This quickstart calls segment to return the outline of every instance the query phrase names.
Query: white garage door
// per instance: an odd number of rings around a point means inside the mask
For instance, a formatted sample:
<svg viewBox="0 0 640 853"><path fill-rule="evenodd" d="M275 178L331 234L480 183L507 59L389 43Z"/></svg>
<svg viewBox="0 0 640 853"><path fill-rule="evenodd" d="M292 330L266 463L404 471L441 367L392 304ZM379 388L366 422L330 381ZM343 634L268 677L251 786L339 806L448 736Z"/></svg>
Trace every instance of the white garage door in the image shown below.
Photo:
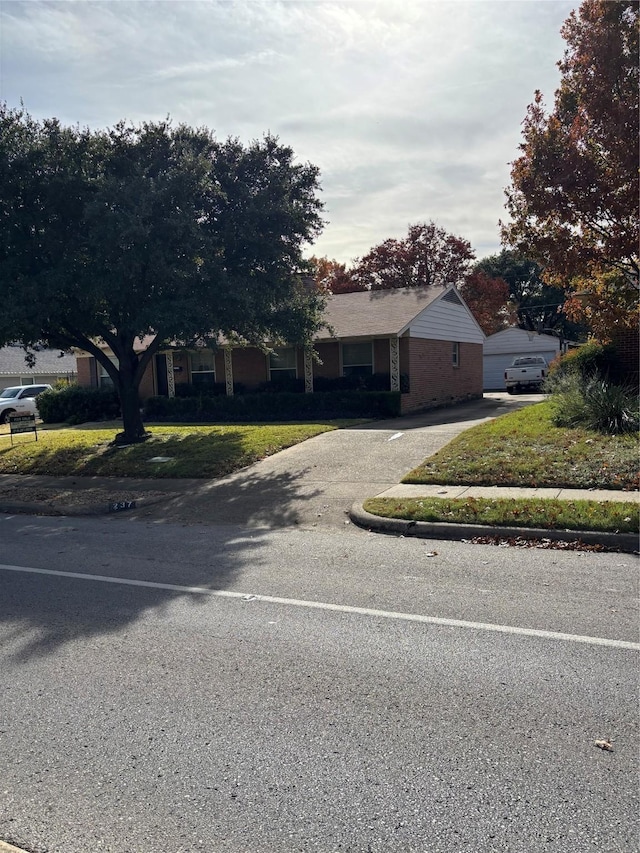
<svg viewBox="0 0 640 853"><path fill-rule="evenodd" d="M485 391L496 390L505 390L504 375L504 371L511 365L514 358L524 353L519 352L515 353L484 355L483 362L483 386ZM556 353L552 351L548 352L537 352L532 354L537 356L541 356L549 363L555 357Z"/></svg>

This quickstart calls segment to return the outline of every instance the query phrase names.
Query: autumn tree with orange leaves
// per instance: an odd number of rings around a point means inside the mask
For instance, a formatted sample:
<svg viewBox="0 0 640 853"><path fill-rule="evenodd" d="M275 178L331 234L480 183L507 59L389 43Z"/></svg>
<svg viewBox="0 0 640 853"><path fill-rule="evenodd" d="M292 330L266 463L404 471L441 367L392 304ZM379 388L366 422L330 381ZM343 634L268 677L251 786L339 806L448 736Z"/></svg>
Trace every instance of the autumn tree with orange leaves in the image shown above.
<svg viewBox="0 0 640 853"><path fill-rule="evenodd" d="M465 302L485 334L490 335L516 324L518 317L515 303L511 301L509 286L504 279L491 276L480 270L474 270L465 280L460 289Z"/></svg>
<svg viewBox="0 0 640 853"><path fill-rule="evenodd" d="M313 266L316 284L320 290L334 294L358 291L455 285L460 285L470 272L475 255L469 242L446 231L433 222L410 225L406 237L400 239L390 238L375 246L361 258L356 258L349 267L344 264L326 257L313 257L309 260Z"/></svg>
<svg viewBox="0 0 640 853"><path fill-rule="evenodd" d="M353 280L352 274L347 268L345 264L325 256L321 257L312 256L309 261L312 266L314 279L318 289L326 293L334 294L350 292L367 289Z"/></svg>
<svg viewBox="0 0 640 853"><path fill-rule="evenodd" d="M373 248L362 258L356 260L350 274L359 287L353 289L382 290L411 287L445 286L451 284L460 284L468 273L475 256L470 243L463 238L450 234L433 222L410 225L405 239L388 239Z"/></svg>
<svg viewBox="0 0 640 853"><path fill-rule="evenodd" d="M577 13L573 11L561 30L567 45L563 59L558 63L562 76L552 112L547 115L542 94L538 91L524 121L521 156L512 163L511 186L507 191L507 207L512 222L502 225L503 242L542 264L546 283L567 289L572 297L565 309L576 319L586 319L595 335L605 339L619 328L637 325L640 264L638 254L638 147L639 125L638 80L638 39L639 3L635 0L584 0Z"/></svg>

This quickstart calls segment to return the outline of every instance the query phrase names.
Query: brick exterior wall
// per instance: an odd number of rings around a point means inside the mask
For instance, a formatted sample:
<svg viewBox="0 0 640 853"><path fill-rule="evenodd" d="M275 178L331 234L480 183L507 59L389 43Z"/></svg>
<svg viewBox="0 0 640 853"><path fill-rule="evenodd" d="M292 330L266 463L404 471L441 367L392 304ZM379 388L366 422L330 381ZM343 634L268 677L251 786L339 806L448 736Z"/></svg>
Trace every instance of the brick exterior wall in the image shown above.
<svg viewBox="0 0 640 853"><path fill-rule="evenodd" d="M91 356L87 357L76 357L77 371L77 381L79 386L84 387L97 387L96 361L94 357Z"/></svg>
<svg viewBox="0 0 640 853"><path fill-rule="evenodd" d="M613 341L616 351L624 372L624 381L636 389L640 388L640 337L638 329L621 329L616 331L613 335Z"/></svg>
<svg viewBox="0 0 640 853"><path fill-rule="evenodd" d="M225 371L224 350L221 349L216 351L214 357L215 377L216 383L226 383Z"/></svg>
<svg viewBox="0 0 640 853"><path fill-rule="evenodd" d="M401 372L410 374L410 392L402 395L402 414L433 408L463 400L482 397L483 387L483 348L481 344L459 343L460 354L459 367L454 367L452 361L452 342L410 338L401 340Z"/></svg>
<svg viewBox="0 0 640 853"><path fill-rule="evenodd" d="M482 396L483 381L482 344L459 343L460 357L459 368L452 365L452 342L410 338L400 338L400 373L410 376L410 391L402 395L402 413L415 412ZM233 349L233 380L251 390L267 380L267 361L264 353L255 348ZM313 364L314 376L332 378L340 375L340 350L337 342L315 344L322 363ZM98 382L94 357L77 358L78 384L87 387L96 387ZM378 373L390 373L389 339L374 340L374 370ZM174 367L183 367L174 373L176 384L191 382L188 352L174 352ZM149 365L140 387L140 395L143 400L157 393L155 367ZM218 351L215 357L216 382L224 382L224 351ZM303 350L298 352L298 377L304 377Z"/></svg>
<svg viewBox="0 0 640 853"><path fill-rule="evenodd" d="M174 375L174 384L187 384L191 382L189 356L187 352L175 351L173 353Z"/></svg>
<svg viewBox="0 0 640 853"><path fill-rule="evenodd" d="M390 358L389 339L375 339L373 348L374 368L374 373L379 373L390 374Z"/></svg>
<svg viewBox="0 0 640 853"><path fill-rule="evenodd" d="M249 390L258 386L259 384L267 381L267 360L265 354L258 349L248 348L239 348L232 351L233 378L234 382L243 384ZM224 381L224 369L220 377L222 377L220 381Z"/></svg>
<svg viewBox="0 0 640 853"><path fill-rule="evenodd" d="M324 343L316 344L315 348L322 363L314 362L313 369L314 376L329 378L334 378L340 376L340 366L339 343Z"/></svg>
<svg viewBox="0 0 640 853"><path fill-rule="evenodd" d="M141 400L144 400L152 396L155 396L157 392L154 371L154 366L155 356L147 367L141 381L139 388L139 395Z"/></svg>

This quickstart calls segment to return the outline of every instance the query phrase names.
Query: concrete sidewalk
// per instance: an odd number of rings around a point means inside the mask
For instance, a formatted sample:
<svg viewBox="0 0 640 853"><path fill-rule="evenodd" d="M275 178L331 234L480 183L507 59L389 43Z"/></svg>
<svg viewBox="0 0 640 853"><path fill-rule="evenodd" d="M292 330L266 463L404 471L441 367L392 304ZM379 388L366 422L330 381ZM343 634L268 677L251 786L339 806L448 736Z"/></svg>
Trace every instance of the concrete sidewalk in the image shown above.
<svg viewBox="0 0 640 853"><path fill-rule="evenodd" d="M569 500L615 501L632 502L640 505L640 491L628 491L597 489L535 488L453 485L422 485L400 484L388 489L375 497L411 498L418 497L465 498L469 497L493 499L498 498L531 498Z"/></svg>

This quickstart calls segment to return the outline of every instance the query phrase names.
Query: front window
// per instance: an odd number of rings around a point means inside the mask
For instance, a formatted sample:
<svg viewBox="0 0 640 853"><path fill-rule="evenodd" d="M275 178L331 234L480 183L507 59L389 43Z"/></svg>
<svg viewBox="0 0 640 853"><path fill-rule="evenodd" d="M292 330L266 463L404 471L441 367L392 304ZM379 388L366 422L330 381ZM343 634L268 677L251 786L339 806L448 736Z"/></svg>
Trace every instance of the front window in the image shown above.
<svg viewBox="0 0 640 853"><path fill-rule="evenodd" d="M11 387L3 390L0 394L0 398L5 399L15 398L20 392L22 388L11 388Z"/></svg>
<svg viewBox="0 0 640 853"><path fill-rule="evenodd" d="M346 343L342 345L342 372L344 376L367 376L373 374L373 354L371 341L362 343Z"/></svg>
<svg viewBox="0 0 640 853"><path fill-rule="evenodd" d="M283 348L275 350L269 354L269 374L271 380L277 380L283 378L297 378L297 367L296 350L293 348Z"/></svg>
<svg viewBox="0 0 640 853"><path fill-rule="evenodd" d="M191 380L194 385L215 384L215 355L213 351L209 349L202 349L190 354Z"/></svg>

